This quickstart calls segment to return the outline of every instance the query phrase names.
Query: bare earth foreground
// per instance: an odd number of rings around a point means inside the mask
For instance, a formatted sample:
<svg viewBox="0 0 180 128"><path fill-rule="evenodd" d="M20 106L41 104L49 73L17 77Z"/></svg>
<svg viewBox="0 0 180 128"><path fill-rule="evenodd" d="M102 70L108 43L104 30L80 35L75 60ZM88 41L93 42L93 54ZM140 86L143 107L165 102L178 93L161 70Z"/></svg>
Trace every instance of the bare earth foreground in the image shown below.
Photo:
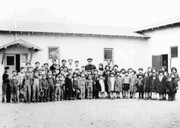
<svg viewBox="0 0 180 128"><path fill-rule="evenodd" d="M163 101L156 101L131 99L113 100L93 100L73 101L69 101L53 102L49 103L27 104L19 103L21 104L4 104L0 103L0 128L25 128L29 127L34 128L90 128L121 128L119 127L128 128L180 128L180 93L178 92L177 96L177 100L173 102Z"/></svg>

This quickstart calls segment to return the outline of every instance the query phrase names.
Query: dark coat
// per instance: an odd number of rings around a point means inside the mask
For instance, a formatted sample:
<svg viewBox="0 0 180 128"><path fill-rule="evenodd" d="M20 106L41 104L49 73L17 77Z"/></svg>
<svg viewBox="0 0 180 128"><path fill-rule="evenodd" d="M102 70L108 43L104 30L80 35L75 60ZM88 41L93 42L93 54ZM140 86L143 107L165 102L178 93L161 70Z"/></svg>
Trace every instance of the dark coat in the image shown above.
<svg viewBox="0 0 180 128"><path fill-rule="evenodd" d="M148 77L144 77L143 81L144 79L144 92L150 92L151 91L150 84L150 78Z"/></svg>
<svg viewBox="0 0 180 128"><path fill-rule="evenodd" d="M157 78L157 93L162 94L166 93L165 92L165 91L166 77L164 75L161 81L160 81L158 76Z"/></svg>
<svg viewBox="0 0 180 128"><path fill-rule="evenodd" d="M172 95L174 95L176 92L176 85L174 81L167 81L166 84L167 94Z"/></svg>

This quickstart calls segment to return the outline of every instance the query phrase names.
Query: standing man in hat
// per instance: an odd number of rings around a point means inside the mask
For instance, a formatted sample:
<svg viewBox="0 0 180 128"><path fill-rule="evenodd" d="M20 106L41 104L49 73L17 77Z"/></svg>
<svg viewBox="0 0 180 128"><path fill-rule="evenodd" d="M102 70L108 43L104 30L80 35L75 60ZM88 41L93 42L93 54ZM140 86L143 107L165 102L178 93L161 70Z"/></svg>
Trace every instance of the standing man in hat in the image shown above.
<svg viewBox="0 0 180 128"><path fill-rule="evenodd" d="M89 70L92 71L96 69L96 66L92 64L93 59L91 58L89 58L87 59L88 63L85 67L85 70Z"/></svg>

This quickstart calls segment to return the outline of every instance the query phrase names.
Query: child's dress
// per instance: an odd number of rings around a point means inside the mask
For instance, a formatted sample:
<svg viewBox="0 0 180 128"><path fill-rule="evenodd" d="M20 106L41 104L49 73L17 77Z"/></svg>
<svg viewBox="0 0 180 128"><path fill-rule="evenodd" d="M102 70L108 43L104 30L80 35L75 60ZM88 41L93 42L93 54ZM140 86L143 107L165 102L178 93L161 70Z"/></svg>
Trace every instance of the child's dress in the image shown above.
<svg viewBox="0 0 180 128"><path fill-rule="evenodd" d="M114 92L115 90L115 77L110 77L108 81L108 84L109 92Z"/></svg>
<svg viewBox="0 0 180 128"><path fill-rule="evenodd" d="M136 92L137 91L136 82L137 84L137 79L136 75L131 75L130 80L130 92Z"/></svg>
<svg viewBox="0 0 180 128"><path fill-rule="evenodd" d="M115 81L115 91L118 92L122 92L123 91L122 86L123 88L123 78L121 76L117 76L116 80Z"/></svg>

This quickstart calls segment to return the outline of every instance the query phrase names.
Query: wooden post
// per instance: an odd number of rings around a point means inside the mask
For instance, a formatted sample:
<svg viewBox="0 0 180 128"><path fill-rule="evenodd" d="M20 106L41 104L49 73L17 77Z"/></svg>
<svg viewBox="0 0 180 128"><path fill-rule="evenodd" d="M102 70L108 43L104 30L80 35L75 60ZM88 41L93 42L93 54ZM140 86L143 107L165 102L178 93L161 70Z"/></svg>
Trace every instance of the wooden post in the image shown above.
<svg viewBox="0 0 180 128"><path fill-rule="evenodd" d="M31 53L29 61L31 63L34 51L34 48L32 48L30 49Z"/></svg>
<svg viewBox="0 0 180 128"><path fill-rule="evenodd" d="M5 56L5 49L3 49L2 54L2 59L1 64L3 65L4 60Z"/></svg>

